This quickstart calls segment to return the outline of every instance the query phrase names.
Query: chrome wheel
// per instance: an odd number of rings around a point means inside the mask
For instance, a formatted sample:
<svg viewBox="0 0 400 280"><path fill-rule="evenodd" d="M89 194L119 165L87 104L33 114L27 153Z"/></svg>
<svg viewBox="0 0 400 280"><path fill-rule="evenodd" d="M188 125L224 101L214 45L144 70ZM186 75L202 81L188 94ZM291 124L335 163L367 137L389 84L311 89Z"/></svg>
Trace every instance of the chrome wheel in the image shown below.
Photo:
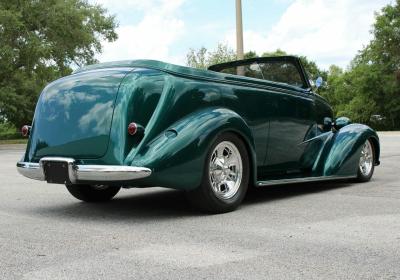
<svg viewBox="0 0 400 280"><path fill-rule="evenodd" d="M232 142L228 141L223 141L216 146L213 151L211 155L209 167L209 178L212 189L215 195L219 198L224 200L232 198L238 191L242 180L243 172L243 166L242 159L240 153L238 149Z"/></svg>
<svg viewBox="0 0 400 280"><path fill-rule="evenodd" d="M372 146L369 140L367 140L363 146L361 150L361 154L359 162L359 169L360 173L364 176L369 176L372 170L373 166L373 151Z"/></svg>
<svg viewBox="0 0 400 280"><path fill-rule="evenodd" d="M190 190L186 193L189 200L197 209L211 213L224 213L232 211L236 209L244 199L248 188L250 173L250 160L245 143L240 137L233 133L229 132L223 132L216 138L208 151L200 185L192 190Z"/></svg>

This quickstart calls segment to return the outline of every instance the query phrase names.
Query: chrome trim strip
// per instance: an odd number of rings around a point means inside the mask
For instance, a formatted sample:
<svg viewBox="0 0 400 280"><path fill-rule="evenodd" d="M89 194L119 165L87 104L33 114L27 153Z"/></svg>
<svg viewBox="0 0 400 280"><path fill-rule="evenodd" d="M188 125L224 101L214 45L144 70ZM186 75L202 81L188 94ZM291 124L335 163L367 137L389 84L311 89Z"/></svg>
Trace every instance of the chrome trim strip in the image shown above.
<svg viewBox="0 0 400 280"><path fill-rule="evenodd" d="M282 185L287 184L303 183L310 182L327 181L334 180L349 179L353 179L357 177L355 176L323 176L319 177L309 177L301 178L287 179L283 179L264 181L257 181L256 185L257 187L264 186Z"/></svg>
<svg viewBox="0 0 400 280"><path fill-rule="evenodd" d="M43 168L44 162L51 161L66 162L68 165L68 173L70 182L75 183L79 181L109 182L114 181L126 181L138 179L150 176L152 172L149 168L143 167L126 166L104 165L77 165L74 159L70 158L56 157L44 157L38 163L24 162L17 162L17 168L18 172L27 178L44 181L45 179Z"/></svg>
<svg viewBox="0 0 400 280"><path fill-rule="evenodd" d="M44 181L44 175L42 169L39 164L40 163L22 162L18 162L17 165L17 169L20 174L28 178L38 180Z"/></svg>
<svg viewBox="0 0 400 280"><path fill-rule="evenodd" d="M77 180L90 181L127 181L147 177L151 175L151 169L143 167L121 166L99 165L77 165L75 171Z"/></svg>

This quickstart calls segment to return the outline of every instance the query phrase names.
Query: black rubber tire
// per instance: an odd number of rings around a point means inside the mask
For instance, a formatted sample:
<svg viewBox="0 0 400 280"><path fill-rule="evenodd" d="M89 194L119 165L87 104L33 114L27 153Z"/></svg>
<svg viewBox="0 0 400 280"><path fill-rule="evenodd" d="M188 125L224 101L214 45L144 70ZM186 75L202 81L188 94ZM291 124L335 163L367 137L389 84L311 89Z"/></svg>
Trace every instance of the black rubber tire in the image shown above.
<svg viewBox="0 0 400 280"><path fill-rule="evenodd" d="M369 141L372 148L372 162L373 162L371 170L369 174L367 175L365 175L361 172L359 167L358 166L357 172L357 176L356 181L359 182L366 182L370 181L371 178L374 172L375 158L375 148L373 142L369 139L366 140ZM360 158L361 156L361 151L360 153Z"/></svg>
<svg viewBox="0 0 400 280"><path fill-rule="evenodd" d="M207 154L201 185L196 189L186 192L188 200L197 209L204 212L216 214L229 212L235 210L240 205L246 194L248 188L250 171L249 160L249 156L245 144L236 134L226 132L222 134L218 137L210 148ZM241 156L243 169L242 181L236 194L231 199L219 199L214 193L211 186L209 178L209 165L213 150L221 141L230 141L236 146Z"/></svg>
<svg viewBox="0 0 400 280"><path fill-rule="evenodd" d="M66 185L67 190L71 193L71 195L78 199L79 200L86 202L103 202L111 200L119 191L122 187L108 186L105 188L101 189L95 188L91 185Z"/></svg>

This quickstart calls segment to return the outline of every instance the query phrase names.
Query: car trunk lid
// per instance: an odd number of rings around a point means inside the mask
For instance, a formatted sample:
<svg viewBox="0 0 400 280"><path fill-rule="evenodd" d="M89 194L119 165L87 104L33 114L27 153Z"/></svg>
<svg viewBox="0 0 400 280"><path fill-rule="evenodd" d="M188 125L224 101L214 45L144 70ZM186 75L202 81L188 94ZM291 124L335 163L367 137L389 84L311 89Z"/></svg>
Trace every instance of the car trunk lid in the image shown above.
<svg viewBox="0 0 400 280"><path fill-rule="evenodd" d="M120 84L125 75L133 69L130 68L114 68L83 72L60 79L47 86L43 91L39 99L36 109L30 142L29 159L37 160L44 156L66 156L74 158L99 158L106 153L109 140L109 136L113 115L114 105Z"/></svg>

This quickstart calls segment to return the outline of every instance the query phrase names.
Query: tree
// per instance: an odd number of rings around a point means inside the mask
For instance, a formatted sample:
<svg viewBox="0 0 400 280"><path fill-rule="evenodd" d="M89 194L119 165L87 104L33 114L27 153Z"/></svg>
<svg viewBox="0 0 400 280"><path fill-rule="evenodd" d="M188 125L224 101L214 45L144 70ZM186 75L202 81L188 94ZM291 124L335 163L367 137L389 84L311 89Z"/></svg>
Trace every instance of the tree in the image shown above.
<svg viewBox="0 0 400 280"><path fill-rule="evenodd" d="M190 67L202 69L207 69L208 65L208 57L207 50L205 47L201 47L201 48L197 50L193 49L190 49L188 54L186 56L186 65Z"/></svg>
<svg viewBox="0 0 400 280"><path fill-rule="evenodd" d="M325 95L334 107L338 115L345 115L351 117L353 121L366 123L378 129L400 129L400 123L400 27L400 0L397 0L395 4L385 6L380 12L376 14L376 19L372 29L373 38L367 46L361 50L357 56L353 59L348 70L344 72L330 69L328 80L328 88ZM374 115L380 116L381 121L378 123L373 123Z"/></svg>
<svg viewBox="0 0 400 280"><path fill-rule="evenodd" d="M211 65L218 64L231 61L236 60L236 53L230 48L226 45L222 44L218 44L217 49L209 53L208 60L207 62L209 66Z"/></svg>
<svg viewBox="0 0 400 280"><path fill-rule="evenodd" d="M269 57L284 56L288 55L288 53L278 48L278 49L272 52L265 52L260 56L265 57Z"/></svg>
<svg viewBox="0 0 400 280"><path fill-rule="evenodd" d="M16 1L0 0L0 118L7 120L18 127L31 121L33 116L33 112L38 95L45 84L52 80L71 73L71 65L79 66L95 62L94 54L102 51L101 40L113 41L118 37L115 32L116 24L114 16L108 16L105 9L98 5L91 5L85 0L22 0Z"/></svg>
<svg viewBox="0 0 400 280"><path fill-rule="evenodd" d="M394 5L386 5L380 12L376 14L376 19L373 30L374 37L368 46L359 54L354 63L356 67L360 65L370 65L378 73L375 77L377 86L375 99L378 104L377 108L378 114L385 115L387 121L386 125L392 129L400 128L400 39L400 0L397 0Z"/></svg>
<svg viewBox="0 0 400 280"><path fill-rule="evenodd" d="M248 59L255 58L257 57L257 53L254 51L251 51L244 53L244 59Z"/></svg>
<svg viewBox="0 0 400 280"><path fill-rule="evenodd" d="M208 51L204 46L197 50L195 49L190 49L188 54L186 56L186 66L202 69L206 69L210 66L216 64L232 61L236 59L235 52L226 45L219 42L216 49L212 51Z"/></svg>

